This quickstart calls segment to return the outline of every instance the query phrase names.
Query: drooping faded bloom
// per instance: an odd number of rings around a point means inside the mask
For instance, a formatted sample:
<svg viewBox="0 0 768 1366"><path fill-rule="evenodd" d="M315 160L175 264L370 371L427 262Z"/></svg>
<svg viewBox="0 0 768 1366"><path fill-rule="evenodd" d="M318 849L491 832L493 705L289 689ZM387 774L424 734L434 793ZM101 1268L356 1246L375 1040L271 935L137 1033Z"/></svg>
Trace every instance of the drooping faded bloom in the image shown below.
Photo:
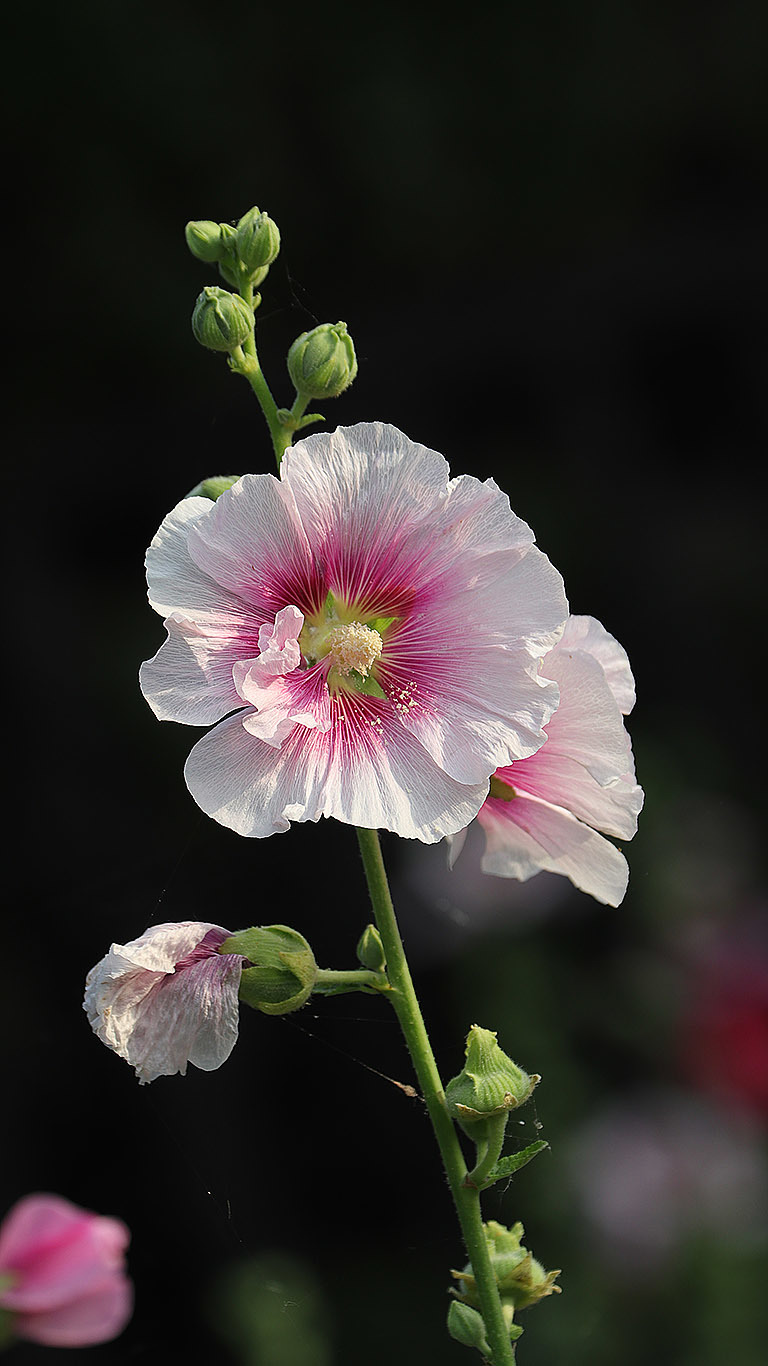
<svg viewBox="0 0 768 1366"><path fill-rule="evenodd" d="M149 927L142 936L125 945L113 944L108 954L87 974L84 1005L90 1024L100 1039L133 1066L142 1084L164 1075L185 1074L189 1061L202 1070L215 1070L227 1059L237 1039L239 1011L238 994L244 958L239 954L220 954L217 949L231 934L222 927L201 922L180 922Z"/></svg>
<svg viewBox="0 0 768 1366"><path fill-rule="evenodd" d="M130 1318L133 1305L132 1285L125 1272L125 1250L131 1237L124 1223L83 1210L57 1195L36 1194L23 1197L8 1213L0 1226L0 1316L8 1314L10 1335L54 1347L86 1346L108 1341L121 1332Z"/></svg>
<svg viewBox="0 0 768 1366"><path fill-rule="evenodd" d="M580 889L606 904L617 906L625 894L628 878L627 861L613 843L598 832L628 840L635 834L644 794L635 779L631 745L623 720L635 703L634 681L625 651L595 618L571 615L561 638L542 662L542 675L559 683L560 705L545 727L546 743L533 755L496 769L489 796L477 816L486 837L481 867L487 873L524 880L543 870L564 874ZM452 841L451 858L455 860L463 844L464 832Z"/></svg>
<svg viewBox="0 0 768 1366"><path fill-rule="evenodd" d="M538 662L557 640L568 612L560 578L493 480L451 478L444 458L383 424L364 424L306 438L284 454L279 477L247 474L215 502L190 496L164 520L147 554L150 603L167 618L168 640L141 671L141 688L158 717L196 725L217 724L193 748L185 769L189 790L205 812L245 836L265 836L323 816L433 842L460 829L478 812L494 769L536 752L557 701L557 686L539 675Z"/></svg>

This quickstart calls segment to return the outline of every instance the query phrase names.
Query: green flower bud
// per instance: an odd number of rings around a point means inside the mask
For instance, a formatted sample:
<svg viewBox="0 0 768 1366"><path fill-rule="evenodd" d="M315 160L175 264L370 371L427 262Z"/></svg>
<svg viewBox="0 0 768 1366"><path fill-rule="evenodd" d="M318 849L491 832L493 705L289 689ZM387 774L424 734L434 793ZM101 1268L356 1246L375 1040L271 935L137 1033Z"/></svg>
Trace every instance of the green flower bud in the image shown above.
<svg viewBox="0 0 768 1366"><path fill-rule="evenodd" d="M215 502L221 494L237 482L241 476L212 476L203 480L186 494L185 498L200 496L206 497Z"/></svg>
<svg viewBox="0 0 768 1366"><path fill-rule="evenodd" d="M185 236L187 244L192 254L198 259L207 263L217 262L220 258L222 250L222 237L220 224L207 220L198 220L187 223L185 230Z"/></svg>
<svg viewBox="0 0 768 1366"><path fill-rule="evenodd" d="M447 1319L447 1327L452 1338L464 1345L476 1348L485 1358L490 1358L490 1349L486 1338L484 1321L479 1311L458 1300L454 1300L450 1303Z"/></svg>
<svg viewBox="0 0 768 1366"><path fill-rule="evenodd" d="M518 1107L527 1100L540 1079L538 1075L530 1076L515 1064L498 1046L496 1033L474 1025L469 1031L466 1047L466 1061L462 1072L448 1083L445 1094L449 1112L471 1135L474 1125Z"/></svg>
<svg viewBox="0 0 768 1366"><path fill-rule="evenodd" d="M254 207L238 221L236 233L236 247L238 258L249 272L255 271L268 266L277 258L280 246L280 235L278 227L266 212L260 212L258 207Z"/></svg>
<svg viewBox="0 0 768 1366"><path fill-rule="evenodd" d="M524 1232L523 1225L518 1222L509 1230L496 1221L489 1221L484 1227L491 1263L503 1303L517 1309L525 1308L554 1293L560 1293L560 1287L554 1284L561 1271L545 1272L543 1267L521 1243ZM463 1303L476 1306L480 1304L471 1263L460 1272L452 1271L452 1276L459 1281L459 1297Z"/></svg>
<svg viewBox="0 0 768 1366"><path fill-rule="evenodd" d="M248 958L251 965L242 970L239 997L244 1003L267 1014L274 1015L289 1013L300 1008L309 999L316 981L318 969L311 949L306 939L290 927L279 925L252 928L236 932L220 945L219 953L239 953Z"/></svg>
<svg viewBox="0 0 768 1366"><path fill-rule="evenodd" d="M300 335L293 343L288 353L287 362L289 373L297 393L307 398L325 399L338 396L351 384L357 373L357 362L353 343L344 322L334 324L326 323Z"/></svg>
<svg viewBox="0 0 768 1366"><path fill-rule="evenodd" d="M204 346L212 350L230 352L245 341L251 333L254 325L253 313L244 299L216 286L208 286L203 289L196 302L192 318L192 326L195 337Z"/></svg>
<svg viewBox="0 0 768 1366"><path fill-rule="evenodd" d="M359 962L370 971L383 972L386 967L386 959L380 935L375 925L369 924L364 931L358 942L356 951Z"/></svg>

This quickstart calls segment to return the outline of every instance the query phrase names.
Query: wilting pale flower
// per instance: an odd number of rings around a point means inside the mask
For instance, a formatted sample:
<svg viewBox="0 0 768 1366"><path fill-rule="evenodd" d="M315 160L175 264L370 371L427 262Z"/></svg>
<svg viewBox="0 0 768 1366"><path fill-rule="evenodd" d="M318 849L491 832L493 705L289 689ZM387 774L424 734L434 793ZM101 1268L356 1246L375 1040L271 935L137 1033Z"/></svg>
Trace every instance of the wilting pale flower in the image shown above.
<svg viewBox="0 0 768 1366"><path fill-rule="evenodd" d="M93 1029L101 1040L133 1066L142 1084L164 1075L185 1074L188 1061L206 1072L217 1068L229 1057L238 1035L238 993L244 957L239 954L219 954L218 948L231 934L222 927L200 922L180 922L149 927L142 936L125 945L113 944L108 954L87 974L84 1006Z"/></svg>
<svg viewBox="0 0 768 1366"><path fill-rule="evenodd" d="M463 476L451 480L445 459L383 424L364 424L305 439L284 454L279 477L247 474L215 502L190 496L164 520L147 554L150 603L167 618L168 640L141 671L141 688L158 717L196 725L219 723L194 746L186 766L187 785L203 811L245 836L264 836L322 816L432 842L465 826L481 807L493 770L537 751L557 700L557 685L541 677L537 663L558 638L567 613L561 577L533 544L533 533L514 513L496 483Z"/></svg>
<svg viewBox="0 0 768 1366"><path fill-rule="evenodd" d="M8 1213L0 1226L0 1317L8 1314L10 1335L55 1347L86 1346L107 1341L121 1332L130 1317L133 1305L132 1285L125 1272L125 1250L131 1237L124 1223L83 1210L57 1195L36 1194L23 1197Z"/></svg>
<svg viewBox="0 0 768 1366"><path fill-rule="evenodd" d="M543 870L564 874L581 890L609 905L618 906L625 894L628 878L627 862L616 846L596 831L627 840L635 834L644 793L636 783L630 741L622 719L635 705L634 681L624 649L593 617L570 616L562 637L542 662L542 675L559 683L560 705L545 727L547 741L535 754L497 769L489 795L477 817L485 833L485 852L480 866L487 873L524 880ZM465 832L452 842L451 857L458 857Z"/></svg>

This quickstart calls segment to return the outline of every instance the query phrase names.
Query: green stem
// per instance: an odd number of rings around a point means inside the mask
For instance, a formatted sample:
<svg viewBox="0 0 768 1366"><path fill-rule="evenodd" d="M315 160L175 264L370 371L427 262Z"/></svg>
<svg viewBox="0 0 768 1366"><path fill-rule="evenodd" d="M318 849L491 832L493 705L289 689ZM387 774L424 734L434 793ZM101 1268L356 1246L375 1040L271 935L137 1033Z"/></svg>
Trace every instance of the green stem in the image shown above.
<svg viewBox="0 0 768 1366"><path fill-rule="evenodd" d="M260 365L256 346L254 329L241 347L236 348L231 354L230 363L232 370L247 379L259 403L268 426L278 467L285 451L292 442L293 430L281 422L278 416L278 408ZM254 305L254 290L252 284L244 284L239 291L241 295L252 309Z"/></svg>
<svg viewBox="0 0 768 1366"><path fill-rule="evenodd" d="M484 1231L478 1189L466 1184L467 1168L454 1126L446 1106L443 1087L428 1037L408 966L394 911L377 831L358 828L357 833L374 914L386 957L386 971L392 989L389 996L401 1026L438 1144L461 1227L468 1256L473 1270L493 1366L514 1366L514 1351L503 1315L496 1279L492 1268Z"/></svg>
<svg viewBox="0 0 768 1366"><path fill-rule="evenodd" d="M478 1144L477 1162L472 1171L468 1174L467 1181L481 1190L486 1177L498 1161L503 1146L509 1114L505 1112L504 1114L488 1118L484 1122L486 1132L482 1144Z"/></svg>
<svg viewBox="0 0 768 1366"><path fill-rule="evenodd" d="M334 994L346 991L373 990L389 992L389 983L386 974L365 969L349 970L335 970L318 968L313 992L320 994Z"/></svg>

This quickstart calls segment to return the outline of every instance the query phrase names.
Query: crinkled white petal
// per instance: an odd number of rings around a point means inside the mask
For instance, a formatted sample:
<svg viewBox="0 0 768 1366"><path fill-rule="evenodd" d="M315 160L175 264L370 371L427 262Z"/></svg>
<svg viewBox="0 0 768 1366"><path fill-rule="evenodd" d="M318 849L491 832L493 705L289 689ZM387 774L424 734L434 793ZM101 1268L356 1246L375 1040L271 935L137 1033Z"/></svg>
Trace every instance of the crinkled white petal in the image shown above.
<svg viewBox="0 0 768 1366"><path fill-rule="evenodd" d="M142 1082L149 1082L162 1075L185 1074L188 1061L207 1071L219 1066L228 1056L237 1038L239 985L243 959L240 955L212 955L177 969L177 964L195 950L211 929L227 935L223 927L201 922L156 925L127 945L113 944L108 954L88 974L83 1005L96 1036L131 1064Z"/></svg>
<svg viewBox="0 0 768 1366"><path fill-rule="evenodd" d="M436 766L421 745L399 726L393 725L381 702L362 697L356 705L371 717L369 722L324 732L296 727L278 750L247 732L248 712L224 720L193 746L184 772L195 802L212 818L246 836L261 837L288 830L291 821L318 821L322 815L367 828L383 828L430 844L466 825L476 814L488 790L487 782L475 785L461 785Z"/></svg>
<svg viewBox="0 0 768 1366"><path fill-rule="evenodd" d="M189 537L192 529L209 518L217 505L209 499L197 496L184 499L166 516L147 550L146 563L149 602L164 618L176 613L191 620L221 629L250 621L246 604L200 569L190 554Z"/></svg>
<svg viewBox="0 0 768 1366"><path fill-rule="evenodd" d="M621 713L627 716L632 710L636 701L635 682L626 651L595 617L571 614L557 648L562 651L577 649L591 654L600 664Z"/></svg>
<svg viewBox="0 0 768 1366"><path fill-rule="evenodd" d="M159 719L194 725L211 725L242 704L233 680L233 668L248 650L248 641L241 632L227 635L212 634L209 629L173 613L166 621L167 639L153 658L143 663L139 673L140 686L149 705Z"/></svg>
<svg viewBox="0 0 768 1366"><path fill-rule="evenodd" d="M483 872L524 881L542 870L566 875L575 886L604 904L618 906L624 897L628 881L628 866L623 856L615 846L564 809L525 795L520 795L498 812L501 803L486 804L479 818L486 837L486 848L481 864Z"/></svg>

